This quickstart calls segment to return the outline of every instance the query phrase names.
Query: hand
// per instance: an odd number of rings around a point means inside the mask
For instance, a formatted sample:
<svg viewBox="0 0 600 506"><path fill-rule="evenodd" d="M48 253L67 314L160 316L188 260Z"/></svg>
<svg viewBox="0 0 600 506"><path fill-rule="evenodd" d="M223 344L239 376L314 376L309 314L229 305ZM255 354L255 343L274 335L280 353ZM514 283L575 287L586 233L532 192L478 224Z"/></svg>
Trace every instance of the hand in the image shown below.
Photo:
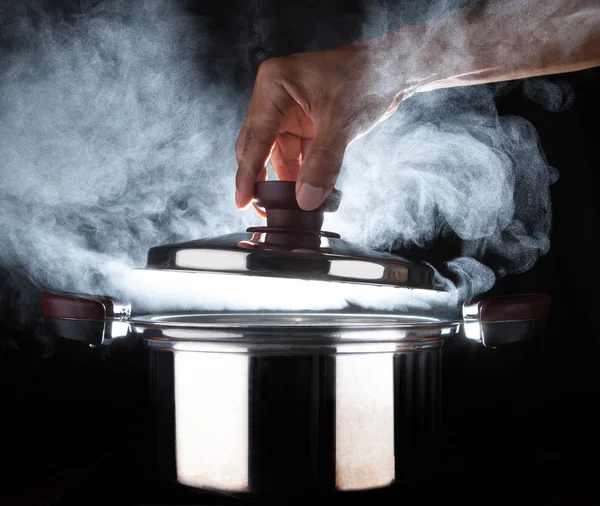
<svg viewBox="0 0 600 506"><path fill-rule="evenodd" d="M267 60L260 66L246 117L236 144L238 168L236 182L236 206L243 209L252 202L256 181L265 180L267 175L266 163L269 159L279 180L296 180L296 195L299 206L305 210L313 210L321 204L335 186L347 146L395 111L400 101L408 95L408 90L399 83L399 79L382 79L374 52L365 44L356 44L330 50L299 54Z"/></svg>
<svg viewBox="0 0 600 506"><path fill-rule="evenodd" d="M423 24L410 26L369 41L313 53L302 53L265 61L259 69L247 115L236 143L236 156L238 162L236 200L239 209L252 203L255 182L267 178L266 164L269 159L279 180L296 180L296 196L301 209L313 210L321 204L335 185L347 146L394 112L402 100L415 93L447 87L481 84L562 72L569 72L600 65L600 9L596 0L499 0L473 5L432 18Z"/></svg>

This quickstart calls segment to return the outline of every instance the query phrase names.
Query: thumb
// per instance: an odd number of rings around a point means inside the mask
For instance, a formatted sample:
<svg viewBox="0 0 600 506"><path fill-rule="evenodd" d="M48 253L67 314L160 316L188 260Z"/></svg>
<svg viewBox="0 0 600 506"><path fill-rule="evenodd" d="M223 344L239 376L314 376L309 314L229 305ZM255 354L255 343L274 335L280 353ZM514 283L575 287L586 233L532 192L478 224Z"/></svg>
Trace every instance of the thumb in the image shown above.
<svg viewBox="0 0 600 506"><path fill-rule="evenodd" d="M311 146L303 160L296 182L296 196L299 207L306 211L311 211L319 207L327 197L335 186L341 167L345 150L348 144L346 136L337 131L337 133L329 128L317 130Z"/></svg>

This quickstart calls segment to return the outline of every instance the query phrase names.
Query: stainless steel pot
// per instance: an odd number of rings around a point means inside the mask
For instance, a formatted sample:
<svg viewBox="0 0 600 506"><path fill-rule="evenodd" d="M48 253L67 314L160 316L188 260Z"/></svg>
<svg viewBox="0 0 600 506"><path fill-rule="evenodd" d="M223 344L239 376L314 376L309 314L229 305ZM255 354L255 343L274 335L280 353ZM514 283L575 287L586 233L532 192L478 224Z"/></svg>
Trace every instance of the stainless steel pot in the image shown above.
<svg viewBox="0 0 600 506"><path fill-rule="evenodd" d="M390 486L408 480L422 462L434 459L439 437L441 353L442 338L456 332L456 325L439 326L436 322L330 314L278 316L255 315L186 317L187 328L140 328L150 352L153 390L160 438L161 476L191 487L234 493L306 493L361 490Z"/></svg>
<svg viewBox="0 0 600 506"><path fill-rule="evenodd" d="M441 351L444 339L457 334L462 325L467 336L492 346L533 337L541 330L549 300L545 296L532 294L481 300L464 307L463 321L446 321L430 317L365 313L202 313L130 315L126 307L104 298L47 292L41 297L48 327L56 334L96 345L128 340L142 340L149 353L157 445L156 464L160 477L189 487L235 494L265 494L295 491L306 493L362 490L392 486L405 482L425 466L431 466L436 456L440 429Z"/></svg>
<svg viewBox="0 0 600 506"><path fill-rule="evenodd" d="M293 182L258 182L256 203L266 209L268 225L221 237L150 248L146 269L139 270L151 280L139 290L153 309L149 312L112 298L44 291L41 302L48 330L58 335L95 346L141 340L149 352L157 448L155 463L162 477L189 487L237 494L312 493L365 490L401 484L435 457L440 428L441 350L444 340L463 329L466 337L492 347L539 335L549 309L549 297L537 293L475 300L463 305L461 318L407 311L390 314L362 310L358 312L293 311L199 312L193 301L194 292L204 289L210 297L226 278L234 282L226 297L241 293L246 299L266 294L267 308L294 294L289 287L295 282L310 283L304 293L307 302L333 285L336 295L351 289L411 300L442 293L434 285L434 271L430 266L347 243L336 234L320 231L324 212L338 209L340 194L335 191L322 208L308 214L296 206ZM174 289L180 308L151 303L163 294L155 276L177 276ZM278 281L279 294L265 288L265 281ZM205 285L206 276L212 276L213 285Z"/></svg>

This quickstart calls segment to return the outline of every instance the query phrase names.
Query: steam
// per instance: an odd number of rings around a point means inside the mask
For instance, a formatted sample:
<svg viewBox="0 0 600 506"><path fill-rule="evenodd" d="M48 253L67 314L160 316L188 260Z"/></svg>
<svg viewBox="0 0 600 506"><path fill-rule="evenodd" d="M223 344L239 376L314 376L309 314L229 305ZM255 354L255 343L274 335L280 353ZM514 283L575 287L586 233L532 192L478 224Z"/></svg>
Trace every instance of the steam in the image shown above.
<svg viewBox="0 0 600 506"><path fill-rule="evenodd" d="M344 205L337 216L330 216L328 225L350 239L362 241L375 248L384 249L415 244L426 247L442 234L453 234L461 239L461 258L449 259L446 269L454 274L460 301L488 290L495 284L496 277L528 270L550 248L551 206L549 187L557 178L557 171L546 162L535 128L522 117L497 115L492 87L475 87L446 90L419 95L407 100L389 123L385 122L352 145L346 156L346 169L341 178L341 186L344 190ZM354 228L359 216L364 227ZM480 263L485 256L494 266ZM378 147L377 151L367 148L371 144Z"/></svg>
<svg viewBox="0 0 600 506"><path fill-rule="evenodd" d="M128 268L144 265L146 252L151 245L243 229L254 221L250 213L238 213L233 203L235 160L231 146L239 128L238 99L217 83L204 78L198 67L207 41L198 22L169 2L105 2L65 23L54 23L43 17L37 30L25 25L33 21L20 15L10 28L18 44L27 44L18 55L8 52L3 59L6 64L0 78L0 176L1 224L0 263L9 269L23 269L39 288L114 293Z"/></svg>
<svg viewBox="0 0 600 506"><path fill-rule="evenodd" d="M236 165L233 148L248 99L230 88L236 64L221 66L219 81L211 77L202 63L212 43L201 22L185 14L175 2L107 1L57 21L45 16L31 18L24 8L11 13L3 30L0 79L0 260L3 269L24 274L38 288L90 293L126 293L132 267L143 267L150 246L245 230L259 221L251 211L237 212L232 198ZM463 242L461 258L451 260L436 282L447 291L446 302L456 302L491 288L497 276L529 269L548 250L551 215L549 188L557 173L546 163L534 127L521 117L499 117L494 104L494 87L472 87L421 94L406 101L395 115L349 148L339 186L345 192L340 212L326 218L326 229L338 231L346 239L385 249L400 246L426 246L440 234L455 233ZM411 304L392 295L371 297L357 289L339 297L317 299L322 306L341 307L348 302L374 308L398 310ZM567 103L564 91L537 79L526 92L558 109ZM213 284L205 287L197 302L208 307L232 307L221 296L212 297ZM492 268L481 260L491 253L497 262ZM153 295L160 291L141 284ZM411 303L428 304L416 296ZM307 302L289 302L294 307Z"/></svg>

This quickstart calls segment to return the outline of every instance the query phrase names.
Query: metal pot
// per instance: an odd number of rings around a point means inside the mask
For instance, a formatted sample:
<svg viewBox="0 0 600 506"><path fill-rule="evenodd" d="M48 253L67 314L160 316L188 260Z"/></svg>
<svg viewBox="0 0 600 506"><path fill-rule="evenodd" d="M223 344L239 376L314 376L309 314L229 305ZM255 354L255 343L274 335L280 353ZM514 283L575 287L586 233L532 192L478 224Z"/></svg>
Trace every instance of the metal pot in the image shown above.
<svg viewBox="0 0 600 506"><path fill-rule="evenodd" d="M247 313L142 315L133 318L113 311L119 307L105 300L46 292L42 300L49 328L64 337L108 344L125 338L142 340L149 353L157 451L155 463L161 478L190 487L235 494L265 494L296 491L304 493L361 490L391 486L406 482L424 467L433 465L439 443L442 347L445 338L455 335L462 324L467 336L493 346L533 337L540 329L548 299L534 294L484 300L466 308L463 322L401 315L334 313ZM105 310L105 319L96 318Z"/></svg>
<svg viewBox="0 0 600 506"><path fill-rule="evenodd" d="M452 325L442 329L429 322L378 321L374 318L320 314L302 316L279 316L265 319L263 315L245 315L237 322L224 316L200 319L207 328L165 329L144 328L144 339L150 350L154 407L158 423L156 435L160 435L161 476L187 486L236 494L303 493L362 490L389 486L409 479L423 461L434 459L439 437L441 353L440 331L449 336L455 329ZM214 328L227 320L225 329Z"/></svg>
<svg viewBox="0 0 600 506"><path fill-rule="evenodd" d="M462 318L450 319L432 315L392 314L369 312L248 311L242 312L160 311L132 314L131 307L112 298L44 291L41 302L48 329L61 337L83 341L94 346L134 340L143 342L149 353L157 450L155 463L161 477L189 487L236 494L311 493L365 490L393 486L407 481L425 464L429 466L435 458L440 429L441 351L444 340L463 329L466 337L491 347L539 335L550 306L548 295L530 294L474 300L462 306ZM148 270L207 270L213 273L228 273L218 252L233 260L237 275L325 281L341 280L366 287L376 285L411 292L433 290L430 268L394 256L359 249L320 229L322 219L294 209L289 197L275 198L257 190L258 199L278 225L222 238L151 248L148 257ZM275 185L289 193L291 185Z"/></svg>

